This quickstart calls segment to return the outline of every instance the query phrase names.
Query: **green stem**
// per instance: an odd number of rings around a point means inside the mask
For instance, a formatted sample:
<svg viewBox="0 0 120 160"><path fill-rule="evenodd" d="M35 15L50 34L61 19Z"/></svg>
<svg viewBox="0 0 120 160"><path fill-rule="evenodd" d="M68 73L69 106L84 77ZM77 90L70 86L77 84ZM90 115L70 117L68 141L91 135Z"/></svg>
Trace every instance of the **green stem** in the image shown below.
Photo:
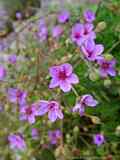
<svg viewBox="0 0 120 160"><path fill-rule="evenodd" d="M79 95L75 88L73 87L72 86L72 90L76 97L77 97L78 99Z"/></svg>

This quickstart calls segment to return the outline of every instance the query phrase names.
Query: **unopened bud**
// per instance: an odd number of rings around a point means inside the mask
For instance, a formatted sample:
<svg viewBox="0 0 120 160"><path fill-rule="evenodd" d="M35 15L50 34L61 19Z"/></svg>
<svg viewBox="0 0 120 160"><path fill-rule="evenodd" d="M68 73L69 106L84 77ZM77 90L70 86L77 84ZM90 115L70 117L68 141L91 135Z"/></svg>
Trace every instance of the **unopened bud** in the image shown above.
<svg viewBox="0 0 120 160"><path fill-rule="evenodd" d="M94 69L96 70L90 72L89 75L89 79L92 81L97 81L99 78L98 70Z"/></svg>
<svg viewBox="0 0 120 160"><path fill-rule="evenodd" d="M105 79L104 82L104 86L106 87L110 87L111 83L111 80L109 79Z"/></svg>
<svg viewBox="0 0 120 160"><path fill-rule="evenodd" d="M113 58L114 57L110 54L105 54L104 56L106 60L112 60Z"/></svg>
<svg viewBox="0 0 120 160"><path fill-rule="evenodd" d="M115 133L117 136L120 136L120 126L117 126Z"/></svg>
<svg viewBox="0 0 120 160"><path fill-rule="evenodd" d="M71 142L71 138L70 134L66 134L66 139L67 143L70 143Z"/></svg>
<svg viewBox="0 0 120 160"><path fill-rule="evenodd" d="M79 132L79 127L77 126L76 125L73 129L73 131L75 134Z"/></svg>
<svg viewBox="0 0 120 160"><path fill-rule="evenodd" d="M103 31L106 27L107 26L105 22L103 21L102 21L98 23L95 29L95 33L96 31L97 33Z"/></svg>
<svg viewBox="0 0 120 160"><path fill-rule="evenodd" d="M93 124L101 124L101 121L99 117L95 116L91 116L91 121L92 119Z"/></svg>

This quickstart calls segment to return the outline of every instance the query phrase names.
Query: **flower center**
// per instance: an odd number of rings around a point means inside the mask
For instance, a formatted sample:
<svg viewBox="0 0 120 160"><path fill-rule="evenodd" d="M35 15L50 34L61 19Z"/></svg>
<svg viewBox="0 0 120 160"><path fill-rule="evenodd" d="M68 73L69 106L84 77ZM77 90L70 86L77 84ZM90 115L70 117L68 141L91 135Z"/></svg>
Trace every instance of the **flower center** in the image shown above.
<svg viewBox="0 0 120 160"><path fill-rule="evenodd" d="M98 137L98 141L101 141L101 139L102 138Z"/></svg>
<svg viewBox="0 0 120 160"><path fill-rule="evenodd" d="M80 38L80 33L78 32L75 33L75 38L78 39Z"/></svg>
<svg viewBox="0 0 120 160"><path fill-rule="evenodd" d="M32 109L33 108L30 107L26 108L26 113L27 115L31 115L32 113Z"/></svg>
<svg viewBox="0 0 120 160"><path fill-rule="evenodd" d="M54 103L50 103L49 106L50 111L51 110L55 108L55 104Z"/></svg>
<svg viewBox="0 0 120 160"><path fill-rule="evenodd" d="M92 51L88 51L87 49L88 55L88 57L91 57L93 52Z"/></svg>
<svg viewBox="0 0 120 160"><path fill-rule="evenodd" d="M84 35L87 35L88 33L87 29L84 30Z"/></svg>
<svg viewBox="0 0 120 160"><path fill-rule="evenodd" d="M19 89L16 94L17 99L18 98L22 97L22 93Z"/></svg>
<svg viewBox="0 0 120 160"><path fill-rule="evenodd" d="M109 68L109 63L105 62L102 64L102 68L105 70Z"/></svg>
<svg viewBox="0 0 120 160"><path fill-rule="evenodd" d="M58 76L60 80L65 80L67 77L65 71L60 71Z"/></svg>

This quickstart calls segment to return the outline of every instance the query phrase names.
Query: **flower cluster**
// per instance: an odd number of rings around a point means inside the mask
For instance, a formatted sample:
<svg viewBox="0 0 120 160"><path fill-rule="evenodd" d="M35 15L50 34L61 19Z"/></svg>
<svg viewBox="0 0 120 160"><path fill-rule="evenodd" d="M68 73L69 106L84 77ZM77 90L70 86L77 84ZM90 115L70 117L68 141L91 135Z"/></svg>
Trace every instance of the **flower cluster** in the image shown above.
<svg viewBox="0 0 120 160"><path fill-rule="evenodd" d="M20 134L11 134L8 136L8 140L10 144L10 148L16 150L16 149L19 150L25 150L26 146L26 144L22 135Z"/></svg>
<svg viewBox="0 0 120 160"><path fill-rule="evenodd" d="M58 102L56 101L49 101L41 100L39 103L38 111L40 116L44 115L44 114L48 113L48 117L51 122L53 122L57 120L59 117L59 119L63 119L63 114L61 110Z"/></svg>
<svg viewBox="0 0 120 160"><path fill-rule="evenodd" d="M85 111L85 109L87 106L94 107L99 103L93 98L94 97L89 94L88 94L86 95L81 96L80 100L78 101L73 109L73 112L75 112L79 111L80 116L83 116Z"/></svg>
<svg viewBox="0 0 120 160"><path fill-rule="evenodd" d="M95 19L95 14L90 10L84 11L83 17L84 23L77 22L72 26L71 31L69 36L71 39L73 44L75 44L82 53L84 58L83 60L93 63L97 64L99 67L99 72L101 76L105 78L109 75L113 77L116 75L115 64L116 66L116 60L114 59L107 60L102 54L104 50L104 46L101 44L96 44L95 40L96 38L96 34L94 30L94 26L93 23ZM31 104L27 104L27 92L21 89L17 88L9 88L7 92L7 96L10 102L14 104L19 105L19 117L21 121L27 121L31 124L34 124L37 116L41 117L47 114L49 121L54 122L59 119L62 120L64 117L62 110L58 101L56 100L39 100L38 102ZM79 77L74 73L72 64L66 63L51 66L49 69L49 74L51 78L49 86L49 89L57 88L59 87L64 93L69 92L73 89L73 85L80 83L79 82ZM72 110L74 112L79 112L80 116L85 115L85 111L86 107L96 107L99 102L90 94L85 94L80 96ZM66 9L58 14L57 19L57 25L54 25L50 33L53 39L59 39L63 35L64 31L63 24L67 23L70 19L70 14ZM26 148L26 144L22 135L20 134L11 134L8 136L8 140L12 149L17 149L22 150ZM42 18L39 22L39 27L37 33L37 38L42 42L46 41L49 35L47 26L45 20ZM51 144L57 144L59 140L62 136L61 130L55 130L53 131L49 131L48 134L49 140ZM99 146L105 142L105 137L101 134L96 134L93 138L93 143ZM6 69L0 65L0 82L6 77ZM37 128L32 128L31 134L33 139L38 139L39 133ZM8 62L15 65L18 57L14 54L9 57ZM20 14L16 12L16 18L21 19Z"/></svg>

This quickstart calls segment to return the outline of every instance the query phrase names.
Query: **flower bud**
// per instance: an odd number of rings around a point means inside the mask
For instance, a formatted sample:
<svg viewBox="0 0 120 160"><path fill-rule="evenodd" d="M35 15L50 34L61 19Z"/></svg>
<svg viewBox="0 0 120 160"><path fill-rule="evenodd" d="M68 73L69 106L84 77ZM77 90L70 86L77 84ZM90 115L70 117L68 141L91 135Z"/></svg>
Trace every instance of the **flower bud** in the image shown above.
<svg viewBox="0 0 120 160"><path fill-rule="evenodd" d="M107 26L105 22L103 21L102 21L98 23L95 29L95 33L96 31L97 33L103 31L106 27Z"/></svg>
<svg viewBox="0 0 120 160"><path fill-rule="evenodd" d="M90 72L89 75L89 79L92 81L97 81L99 78L98 70L94 69L96 70Z"/></svg>
<svg viewBox="0 0 120 160"><path fill-rule="evenodd" d="M118 126L117 127L115 133L117 136L120 136L120 125Z"/></svg>
<svg viewBox="0 0 120 160"><path fill-rule="evenodd" d="M71 142L71 138L70 134L66 134L66 139L67 143L70 143Z"/></svg>
<svg viewBox="0 0 120 160"><path fill-rule="evenodd" d="M113 58L114 57L110 54L105 54L105 56L104 56L106 60L112 60Z"/></svg>
<svg viewBox="0 0 120 160"><path fill-rule="evenodd" d="M73 129L73 131L75 134L79 132L79 127L77 126L76 125Z"/></svg>
<svg viewBox="0 0 120 160"><path fill-rule="evenodd" d="M111 80L109 79L105 79L104 82L104 86L108 88L108 86L109 88L111 84Z"/></svg>
<svg viewBox="0 0 120 160"><path fill-rule="evenodd" d="M101 121L99 117L95 116L91 116L91 120L93 124L101 124Z"/></svg>

